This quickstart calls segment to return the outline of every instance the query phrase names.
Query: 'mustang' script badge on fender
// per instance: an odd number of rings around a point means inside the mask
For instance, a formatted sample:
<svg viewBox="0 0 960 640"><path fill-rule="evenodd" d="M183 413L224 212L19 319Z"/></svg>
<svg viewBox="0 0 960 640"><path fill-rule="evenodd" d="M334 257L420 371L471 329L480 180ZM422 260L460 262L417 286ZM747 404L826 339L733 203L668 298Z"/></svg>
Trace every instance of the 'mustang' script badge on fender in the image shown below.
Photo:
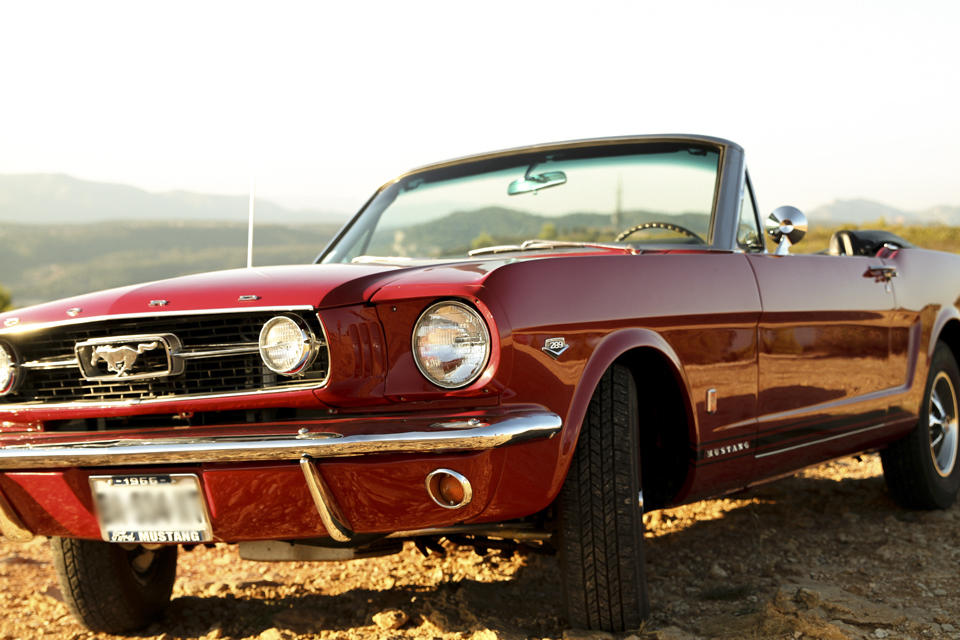
<svg viewBox="0 0 960 640"><path fill-rule="evenodd" d="M711 459L730 454L750 450L751 446L750 440L725 446L712 448L704 450L702 457L704 459Z"/></svg>

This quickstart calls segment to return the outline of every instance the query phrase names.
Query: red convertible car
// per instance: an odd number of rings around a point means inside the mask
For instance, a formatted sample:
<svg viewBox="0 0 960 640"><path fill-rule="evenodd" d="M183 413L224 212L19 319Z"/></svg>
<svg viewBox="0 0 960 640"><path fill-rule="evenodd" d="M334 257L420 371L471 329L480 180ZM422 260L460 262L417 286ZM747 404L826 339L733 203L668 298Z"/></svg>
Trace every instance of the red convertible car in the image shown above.
<svg viewBox="0 0 960 640"><path fill-rule="evenodd" d="M0 526L12 541L49 535L60 585L71 611L90 629L123 633L161 616L171 595L179 545L238 542L240 557L264 560L338 560L395 553L405 539L430 547L442 538L482 548L517 541L560 554L570 625L611 630L636 629L649 610L644 573L642 513L739 490L825 460L866 450L880 450L889 490L906 508L946 508L957 494L960 257L919 249L884 231L839 231L823 254L789 254L807 226L799 210L783 206L761 222L741 147L716 138L672 135L587 140L514 149L441 163L405 174L383 186L311 265L245 269L185 277L87 295L0 314Z"/></svg>

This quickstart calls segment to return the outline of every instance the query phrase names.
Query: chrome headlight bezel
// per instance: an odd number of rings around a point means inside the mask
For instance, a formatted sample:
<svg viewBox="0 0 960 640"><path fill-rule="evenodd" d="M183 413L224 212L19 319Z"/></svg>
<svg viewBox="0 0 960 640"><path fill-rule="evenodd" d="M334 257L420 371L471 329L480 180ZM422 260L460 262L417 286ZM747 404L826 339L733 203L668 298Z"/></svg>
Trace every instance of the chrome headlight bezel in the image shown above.
<svg viewBox="0 0 960 640"><path fill-rule="evenodd" d="M428 307L419 317L412 333L411 343L414 362L421 373L429 382L444 389L451 390L467 387L477 381L486 370L491 357L492 345L489 328L482 315L470 305L454 300L443 300ZM466 316L474 327L474 331L466 330L454 320L446 320L468 334L473 333L475 339L482 340L480 345L474 342L473 347L481 346L483 353L473 355L472 362L467 365L470 369L465 376L447 377L437 376L431 369L422 350L419 339L423 330L429 330L430 323L438 321L438 312L446 306Z"/></svg>
<svg viewBox="0 0 960 640"><path fill-rule="evenodd" d="M22 377L22 370L19 365L19 357L13 345L0 340L0 397L8 395L15 392L21 381Z"/></svg>
<svg viewBox="0 0 960 640"><path fill-rule="evenodd" d="M313 363L318 355L320 343L316 339L312 330L300 317L293 315L280 315L272 318L265 323L261 330L259 338L259 350L262 361L267 368L281 375L294 376L308 369ZM288 358L287 364L277 364L277 359L270 356L270 349L274 349L283 344L295 351L293 358ZM294 335L293 339L283 342L268 343L271 332L282 325Z"/></svg>

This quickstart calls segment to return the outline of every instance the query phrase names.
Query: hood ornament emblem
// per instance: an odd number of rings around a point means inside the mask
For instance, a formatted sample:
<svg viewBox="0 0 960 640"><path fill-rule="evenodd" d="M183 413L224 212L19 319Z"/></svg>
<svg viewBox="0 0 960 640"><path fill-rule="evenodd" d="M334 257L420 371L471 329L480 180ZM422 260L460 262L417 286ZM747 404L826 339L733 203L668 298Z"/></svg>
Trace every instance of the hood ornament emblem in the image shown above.
<svg viewBox="0 0 960 640"><path fill-rule="evenodd" d="M82 312L82 308L72 308L68 310L67 309L66 314L70 317L75 317L81 313Z"/></svg>
<svg viewBox="0 0 960 640"><path fill-rule="evenodd" d="M561 354L565 352L570 347L566 343L564 337L558 337L554 338L549 338L545 340L545 346L541 349L556 361Z"/></svg>

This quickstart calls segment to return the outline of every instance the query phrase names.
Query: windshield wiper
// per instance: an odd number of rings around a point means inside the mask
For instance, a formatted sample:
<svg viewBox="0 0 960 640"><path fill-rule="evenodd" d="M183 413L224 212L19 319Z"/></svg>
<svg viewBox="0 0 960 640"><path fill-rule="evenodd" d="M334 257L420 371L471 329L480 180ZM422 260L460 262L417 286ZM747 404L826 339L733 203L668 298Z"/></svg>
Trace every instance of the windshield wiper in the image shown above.
<svg viewBox="0 0 960 640"><path fill-rule="evenodd" d="M353 258L350 263L355 264L383 263L406 262L413 260L409 257L361 255Z"/></svg>
<svg viewBox="0 0 960 640"><path fill-rule="evenodd" d="M479 248L469 251L468 256L473 257L479 255L493 253L501 253L521 251L547 250L557 248L569 247L582 248L596 248L620 251L631 254L638 254L642 251L629 245L589 242L582 242L534 239L525 241L519 245L502 245Z"/></svg>

